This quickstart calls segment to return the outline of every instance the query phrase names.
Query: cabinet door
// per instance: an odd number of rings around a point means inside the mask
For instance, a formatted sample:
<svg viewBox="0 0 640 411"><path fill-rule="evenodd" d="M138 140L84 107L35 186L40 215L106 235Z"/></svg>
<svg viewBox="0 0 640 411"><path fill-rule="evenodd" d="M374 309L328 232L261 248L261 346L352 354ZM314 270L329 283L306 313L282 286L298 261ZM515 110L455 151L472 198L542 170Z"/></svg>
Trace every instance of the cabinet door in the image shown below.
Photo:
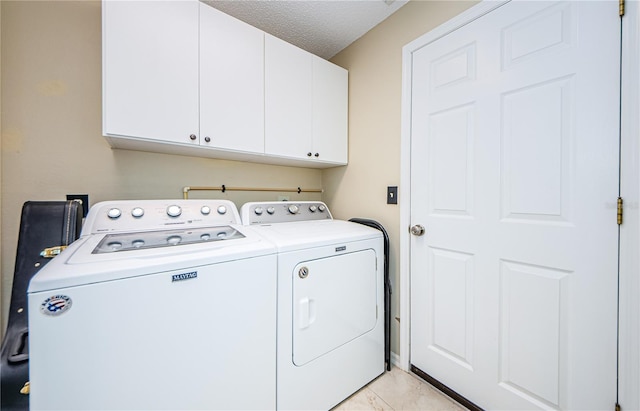
<svg viewBox="0 0 640 411"><path fill-rule="evenodd" d="M348 154L348 72L342 68L318 57L313 56L313 121L313 156L319 160L336 163L347 164Z"/></svg>
<svg viewBox="0 0 640 411"><path fill-rule="evenodd" d="M105 135L115 135L193 144L198 144L198 1L103 1L103 131ZM192 141L190 135L197 136Z"/></svg>
<svg viewBox="0 0 640 411"><path fill-rule="evenodd" d="M200 144L218 148L259 153L264 153L264 32L202 3L200 4Z"/></svg>
<svg viewBox="0 0 640 411"><path fill-rule="evenodd" d="M308 158L306 154L312 152L312 55L305 51L272 36L265 34L265 154L297 158Z"/></svg>

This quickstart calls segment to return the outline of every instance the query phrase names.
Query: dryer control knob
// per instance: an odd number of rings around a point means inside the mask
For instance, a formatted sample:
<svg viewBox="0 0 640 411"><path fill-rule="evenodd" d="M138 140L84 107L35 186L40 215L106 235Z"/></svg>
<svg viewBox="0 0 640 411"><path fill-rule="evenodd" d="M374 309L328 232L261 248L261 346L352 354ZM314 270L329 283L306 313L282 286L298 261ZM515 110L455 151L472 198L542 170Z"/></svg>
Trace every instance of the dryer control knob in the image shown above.
<svg viewBox="0 0 640 411"><path fill-rule="evenodd" d="M112 208L108 210L107 214L110 219L116 219L120 217L122 213L120 209L116 208Z"/></svg>
<svg viewBox="0 0 640 411"><path fill-rule="evenodd" d="M258 216L263 214L263 208L261 207L256 207L254 210L255 214L258 215Z"/></svg>
<svg viewBox="0 0 640 411"><path fill-rule="evenodd" d="M140 207L136 207L131 210L131 215L136 218L139 218L143 216L144 214L144 209L143 209Z"/></svg>
<svg viewBox="0 0 640 411"><path fill-rule="evenodd" d="M206 215L210 214L211 210L210 207L206 206L202 206L201 209L201 214Z"/></svg>
<svg viewBox="0 0 640 411"><path fill-rule="evenodd" d="M297 214L299 211L299 207L296 205L291 205L288 207L288 211L292 214Z"/></svg>
<svg viewBox="0 0 640 411"><path fill-rule="evenodd" d="M182 212L181 207L180 207L176 205L172 205L168 207L167 206L166 212L168 216L172 217L176 217L180 216Z"/></svg>
<svg viewBox="0 0 640 411"><path fill-rule="evenodd" d="M323 205L319 205L318 208L319 211L322 212L326 211L326 207Z"/></svg>
<svg viewBox="0 0 640 411"><path fill-rule="evenodd" d="M222 215L226 214L227 210L226 206L222 206L222 205L217 208L217 210L218 214Z"/></svg>
<svg viewBox="0 0 640 411"><path fill-rule="evenodd" d="M318 206L312 205L310 206L309 207L309 211L313 213L317 211L318 208L316 207Z"/></svg>
<svg viewBox="0 0 640 411"><path fill-rule="evenodd" d="M267 213L271 215L273 215L275 212L275 208L270 206L270 207L267 208Z"/></svg>

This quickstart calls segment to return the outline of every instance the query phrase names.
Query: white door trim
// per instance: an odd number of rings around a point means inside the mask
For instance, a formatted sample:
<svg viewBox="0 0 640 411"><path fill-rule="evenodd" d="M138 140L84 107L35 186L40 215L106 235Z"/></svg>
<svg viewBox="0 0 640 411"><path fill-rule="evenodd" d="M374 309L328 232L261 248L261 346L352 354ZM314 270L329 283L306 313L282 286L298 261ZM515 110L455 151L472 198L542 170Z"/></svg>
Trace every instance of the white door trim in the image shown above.
<svg viewBox="0 0 640 411"><path fill-rule="evenodd" d="M621 238L623 246L621 251L620 350L620 404L626 409L640 409L640 340L640 274L640 163L640 82L636 74L640 71L640 52L637 47L640 42L640 3L636 0L627 0L626 11L623 23L623 46L622 50L624 57L622 83L624 91L622 97L622 195L625 200L625 222L621 228ZM408 371L410 364L410 236L408 229L411 224L411 194L409 189L411 181L411 70L413 53L423 47L499 7L506 2L485 0L413 41L403 47L401 131L400 238L400 348L398 367Z"/></svg>
<svg viewBox="0 0 640 411"><path fill-rule="evenodd" d="M619 402L624 409L640 409L640 302L638 297L640 292L640 163L640 81L637 74L640 70L640 13L640 4L637 0L631 1L627 0L625 16L623 20L622 107L622 152L621 191L624 202L624 220L620 232L621 240L620 271L620 315Z"/></svg>

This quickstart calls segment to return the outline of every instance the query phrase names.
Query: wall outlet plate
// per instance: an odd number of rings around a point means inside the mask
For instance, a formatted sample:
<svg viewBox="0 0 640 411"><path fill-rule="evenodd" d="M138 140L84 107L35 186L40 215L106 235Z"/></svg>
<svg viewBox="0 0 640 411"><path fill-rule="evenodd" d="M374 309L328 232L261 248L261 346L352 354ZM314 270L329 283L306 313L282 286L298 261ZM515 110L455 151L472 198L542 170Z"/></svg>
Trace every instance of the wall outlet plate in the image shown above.
<svg viewBox="0 0 640 411"><path fill-rule="evenodd" d="M388 186L387 189L387 204L398 204L397 202L398 188L397 186Z"/></svg>

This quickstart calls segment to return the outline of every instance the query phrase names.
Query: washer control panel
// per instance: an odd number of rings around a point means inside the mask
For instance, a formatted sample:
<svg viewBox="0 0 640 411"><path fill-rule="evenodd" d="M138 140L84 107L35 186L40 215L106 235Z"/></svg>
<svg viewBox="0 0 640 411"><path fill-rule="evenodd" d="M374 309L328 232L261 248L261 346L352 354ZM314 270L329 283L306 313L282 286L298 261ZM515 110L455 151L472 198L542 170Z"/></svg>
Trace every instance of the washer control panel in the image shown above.
<svg viewBox="0 0 640 411"><path fill-rule="evenodd" d="M323 202L317 201L291 202L278 201L276 202L252 202L244 204L241 208L241 216L243 225L260 225L278 223L301 221L324 220L331 220L332 216L327 206Z"/></svg>
<svg viewBox="0 0 640 411"><path fill-rule="evenodd" d="M110 232L123 232L187 228L206 227L233 224L242 224L236 205L227 200L123 200L101 202L92 206L88 214L82 231L82 235Z"/></svg>

